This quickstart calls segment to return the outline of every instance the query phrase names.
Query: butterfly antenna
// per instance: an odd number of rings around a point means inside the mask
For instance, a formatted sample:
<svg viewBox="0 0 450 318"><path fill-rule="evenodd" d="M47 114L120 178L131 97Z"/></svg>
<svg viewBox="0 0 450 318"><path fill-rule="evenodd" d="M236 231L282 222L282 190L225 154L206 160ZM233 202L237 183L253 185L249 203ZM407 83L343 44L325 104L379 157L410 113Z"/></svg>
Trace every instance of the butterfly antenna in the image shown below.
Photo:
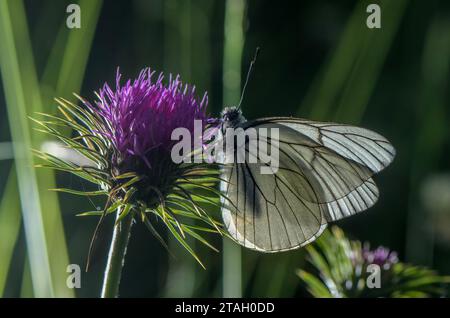
<svg viewBox="0 0 450 318"><path fill-rule="evenodd" d="M261 48L257 47L255 53L255 54L250 64L247 74L245 82L241 95L239 103L237 107L239 109L240 109L246 89L252 70L257 58L260 49Z"/></svg>

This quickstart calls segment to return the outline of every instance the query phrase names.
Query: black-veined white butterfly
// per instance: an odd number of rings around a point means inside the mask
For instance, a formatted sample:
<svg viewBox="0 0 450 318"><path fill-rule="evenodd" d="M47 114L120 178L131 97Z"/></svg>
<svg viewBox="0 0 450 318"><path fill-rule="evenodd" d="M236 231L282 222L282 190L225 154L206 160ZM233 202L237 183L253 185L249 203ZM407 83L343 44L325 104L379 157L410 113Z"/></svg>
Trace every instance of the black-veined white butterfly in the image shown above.
<svg viewBox="0 0 450 318"><path fill-rule="evenodd" d="M386 138L372 131L354 126L286 117L265 118L246 121L239 107L228 107L222 112L220 128L224 133L227 128L241 128L245 131L251 128L278 128L279 134L278 146L279 160L277 172L272 174L261 174L261 166L266 164L260 160L256 163L250 163L248 157L259 155L251 152L248 140L243 147L247 155L245 162L224 165L221 185L221 189L226 199L222 199L222 215L225 227L234 240L245 247L264 252L279 252L298 248L315 240L324 230L329 222L338 220L368 209L378 200L379 192L372 176L382 170L390 164L395 156L395 149ZM270 145L273 140L269 137L265 137ZM233 152L238 154L238 148Z"/></svg>
<svg viewBox="0 0 450 318"><path fill-rule="evenodd" d="M372 131L360 127L285 117L264 118L250 121L246 121L239 109L234 107L225 109L222 115L222 125L233 128L269 128L277 127L279 132L279 170L273 174L261 174L260 167L266 164L260 161L256 163L245 162L226 165L223 170L221 189L227 199L223 199L222 214L225 226L232 238L245 247L266 252L274 252L294 249L305 245L316 239L326 227L328 222L335 221L368 209L377 201L379 193L372 176L389 165L395 156L395 149L384 137ZM249 147L246 143L244 151L249 152ZM272 143L269 135L267 142Z"/></svg>

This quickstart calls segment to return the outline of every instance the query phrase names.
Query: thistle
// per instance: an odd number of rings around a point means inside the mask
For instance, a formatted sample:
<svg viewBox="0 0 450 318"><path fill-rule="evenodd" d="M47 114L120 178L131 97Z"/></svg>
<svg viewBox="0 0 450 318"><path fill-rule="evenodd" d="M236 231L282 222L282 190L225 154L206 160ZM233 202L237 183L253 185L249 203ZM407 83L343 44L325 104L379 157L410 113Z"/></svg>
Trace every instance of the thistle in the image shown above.
<svg viewBox="0 0 450 318"><path fill-rule="evenodd" d="M382 297L441 297L446 293L445 285L450 283L450 276L440 276L430 269L400 262L396 253L382 246L372 250L369 244L363 244L359 241L348 239L340 228L335 226L327 232L313 244L306 247L309 261L314 269L313 273L300 269L296 272L312 296L322 298L330 298L359 297L363 298ZM379 275L378 286L377 285L375 275Z"/></svg>
<svg viewBox="0 0 450 318"><path fill-rule="evenodd" d="M56 137L70 149L77 152L85 158L82 164L41 151L36 151L37 155L47 162L41 166L71 173L96 185L99 190L87 192L61 188L55 190L83 196L106 195L106 202L103 211L86 212L79 214L101 216L92 241L91 248L104 217L112 213L117 213L103 286L102 297L117 296L120 277L132 224L139 218L161 243L165 244L153 225L156 220L161 221L186 250L203 266L199 258L187 243L186 238L190 236L215 250L202 236L205 231L224 234L220 224L207 211L209 207L220 206L216 184L219 178L219 171L209 163L175 163L171 158L171 151L174 141L170 138L174 128L185 128L192 132L194 128L194 120L202 121L204 127L210 126L211 121L206 114L207 98L206 92L202 99L196 98L195 87L182 84L179 76L171 78L166 85L162 74L155 78L154 72L147 68L142 70L137 79L121 84L121 73L117 71L115 90L106 84L96 93L97 99L94 104L76 95L82 105L77 105L62 98L56 99L61 116L41 114L45 120L34 120L42 127L41 131ZM69 128L75 132L75 137L68 137L61 128Z"/></svg>

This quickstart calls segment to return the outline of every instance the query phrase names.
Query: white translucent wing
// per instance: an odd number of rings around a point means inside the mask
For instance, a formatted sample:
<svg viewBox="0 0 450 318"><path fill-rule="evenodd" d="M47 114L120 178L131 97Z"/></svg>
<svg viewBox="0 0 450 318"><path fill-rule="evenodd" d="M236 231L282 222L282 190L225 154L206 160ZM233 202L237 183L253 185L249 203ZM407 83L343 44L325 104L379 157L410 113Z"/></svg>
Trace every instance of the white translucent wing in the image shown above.
<svg viewBox="0 0 450 318"><path fill-rule="evenodd" d="M251 169L245 164L237 164L223 170L228 182L221 182L221 190L233 204L224 205L222 212L224 224L231 237L240 244L248 248L265 252L278 252L298 248L316 239L326 227L325 212L326 206L304 200L295 190L283 182L277 182L273 175L254 175L252 171L259 167Z"/></svg>
<svg viewBox="0 0 450 318"><path fill-rule="evenodd" d="M222 190L235 205L222 210L225 225L233 238L242 245L261 251L272 252L287 250L302 246L314 240L326 228L326 222L337 220L367 209L376 202L379 194L376 185L370 176L386 167L395 157L395 150L385 138L374 132L358 127L326 123L318 123L294 118L268 118L245 123L244 128L278 128L280 137L279 146L279 168L276 174L261 174L260 169L263 163L252 163L236 164L224 171L224 178L230 181L222 183ZM246 148L248 157L259 155ZM266 141L270 144L272 140L268 136Z"/></svg>
<svg viewBox="0 0 450 318"><path fill-rule="evenodd" d="M327 221L335 221L352 215L362 211L366 210L375 204L378 199L379 194L378 189L375 183L371 177L360 186L351 192L346 196L331 202L322 204L322 208L327 212L325 217Z"/></svg>
<svg viewBox="0 0 450 318"><path fill-rule="evenodd" d="M341 124L317 122L302 119L282 118L267 118L258 122L258 127L283 125L288 127L302 136L306 136L312 142L324 147L326 151L316 146L315 155L310 165L313 171L313 176L318 178L323 194L318 196L322 203L326 202L329 212L327 216L328 221L337 220L367 209L377 202L379 193L375 183L370 177L388 166L395 157L395 149L386 138L375 132L359 127ZM292 135L292 131L282 130L281 138L287 143L296 143L297 135ZM300 142L301 145L296 146L301 154L308 145L304 142Z"/></svg>
<svg viewBox="0 0 450 318"><path fill-rule="evenodd" d="M302 135L307 137L312 141L329 149L343 157L365 166L375 174L389 165L395 157L395 150L388 140L379 134L370 130L355 126L340 124L310 121L302 119L284 118L268 118L253 122L249 122L249 126L256 124L255 126L275 124L283 125L288 127Z"/></svg>

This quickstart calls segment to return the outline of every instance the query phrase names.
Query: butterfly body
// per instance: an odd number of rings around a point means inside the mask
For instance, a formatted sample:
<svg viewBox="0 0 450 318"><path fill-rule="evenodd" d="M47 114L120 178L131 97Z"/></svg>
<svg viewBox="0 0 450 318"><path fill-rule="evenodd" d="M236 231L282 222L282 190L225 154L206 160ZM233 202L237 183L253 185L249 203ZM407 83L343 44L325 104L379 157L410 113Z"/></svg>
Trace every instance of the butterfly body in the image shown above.
<svg viewBox="0 0 450 318"><path fill-rule="evenodd" d="M221 130L224 135L225 133L227 128L236 128L247 121L243 115L241 110L238 107L232 106L231 107L227 107L222 111L221 116Z"/></svg>

